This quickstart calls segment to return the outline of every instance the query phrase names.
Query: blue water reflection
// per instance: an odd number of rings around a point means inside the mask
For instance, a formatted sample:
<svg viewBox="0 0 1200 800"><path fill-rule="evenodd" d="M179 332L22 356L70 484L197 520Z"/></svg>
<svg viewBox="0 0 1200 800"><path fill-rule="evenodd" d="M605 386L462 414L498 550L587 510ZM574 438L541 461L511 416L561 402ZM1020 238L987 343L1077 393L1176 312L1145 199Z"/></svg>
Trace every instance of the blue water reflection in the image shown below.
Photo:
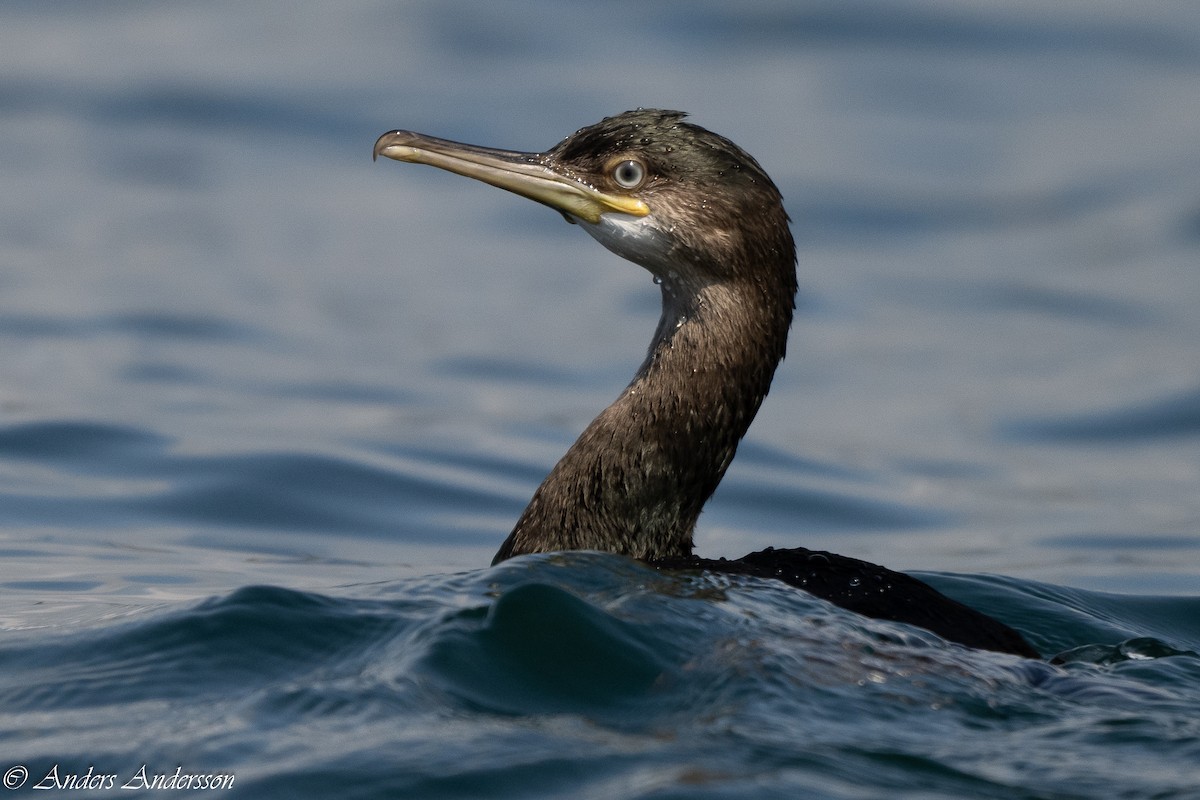
<svg viewBox="0 0 1200 800"><path fill-rule="evenodd" d="M1190 7L868 2L638 3L49 3L18 0L0 8L0 532L0 624L16 719L5 730L35 762L197 758L214 768L241 767L250 796L393 796L399 790L458 797L490 782L518 797L535 774L571 796L729 795L846 796L858 790L936 796L1174 796L1197 783L1195 746L1167 732L1194 729L1200 524L1200 251L1200 12ZM679 108L753 152L783 189L799 245L801 296L788 357L742 450L696 532L702 554L735 556L759 546L813 546L917 571L1026 630L1049 653L1096 645L1061 667L1008 667L770 593L661 579L617 560L546 560L524 575L484 570L541 476L636 369L657 318L657 291L643 271L611 256L547 209L433 170L369 160L374 137L396 126L503 148L542 149L597 118L640 105ZM530 611L562 592L567 623L610 633L602 657L637 666L636 692L660 692L660 712L630 717L620 673L611 699L566 708L559 737L541 715L555 698L529 688L559 668L509 650L502 632L553 624ZM493 658L517 702L487 706L476 669L436 667L446 652ZM398 761L354 795L343 771L420 745L423 734L442 754ZM189 732L122 710L121 698L170 711L205 705ZM927 718L923 744L908 735L907 710L952 707L962 714ZM363 729L382 745L324 750ZM802 719L827 721L832 743L822 751ZM931 690L909 680L924 659L938 675ZM1141 722L1119 732L1144 693L1153 698ZM666 743L683 729L702 731L685 747ZM1150 758L1157 777L1119 766ZM660 632L644 660L641 630Z"/></svg>

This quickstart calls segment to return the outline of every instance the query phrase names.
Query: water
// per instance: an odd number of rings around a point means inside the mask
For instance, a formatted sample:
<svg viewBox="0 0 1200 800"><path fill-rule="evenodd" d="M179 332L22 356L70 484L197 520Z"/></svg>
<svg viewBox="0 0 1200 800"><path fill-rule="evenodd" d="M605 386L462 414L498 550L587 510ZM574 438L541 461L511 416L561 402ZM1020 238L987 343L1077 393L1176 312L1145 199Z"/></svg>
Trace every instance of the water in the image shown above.
<svg viewBox="0 0 1200 800"><path fill-rule="evenodd" d="M0 633L0 768L20 793L103 778L88 796L130 796L119 785L158 775L234 775L216 794L238 797L809 797L1198 798L1200 790L1200 314L1199 13L1187 4L1096 5L896 3L147 4L7 2L0 17ZM586 422L625 385L656 323L657 291L644 272L617 260L546 209L432 170L368 159L376 135L397 126L504 148L542 149L583 124L637 105L679 108L753 152L784 190L800 249L801 303L787 362L696 536L701 554L734 556L767 545L824 548L910 571L1020 629L1054 664L953 648L923 632L856 617L770 582L662 575L616 557L578 553L486 566L537 483Z"/></svg>

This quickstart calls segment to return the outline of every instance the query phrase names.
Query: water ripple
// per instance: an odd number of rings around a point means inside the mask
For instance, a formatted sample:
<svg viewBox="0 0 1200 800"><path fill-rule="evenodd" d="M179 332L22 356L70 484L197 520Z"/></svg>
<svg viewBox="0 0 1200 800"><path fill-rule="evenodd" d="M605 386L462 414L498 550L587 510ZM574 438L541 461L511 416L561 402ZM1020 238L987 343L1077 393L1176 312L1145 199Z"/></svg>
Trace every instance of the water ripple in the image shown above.
<svg viewBox="0 0 1200 800"><path fill-rule="evenodd" d="M66 524L86 518L89 525L126 523L137 518L211 525L404 538L411 541L433 541L447 534L441 520L457 515L517 515L519 503L503 484L488 479L486 462L458 466L450 476L415 458L353 458L307 453L262 453L203 455L180 452L169 438L127 426L82 421L47 421L0 427L0 458L53 465L57 472L42 475L34 486L29 479L7 486L0 517L26 524ZM495 531L459 534L491 543ZM121 481L124 491L114 493L104 481ZM396 520L407 520L402 530Z"/></svg>
<svg viewBox="0 0 1200 800"><path fill-rule="evenodd" d="M4 336L37 339L52 337L81 338L107 333L126 334L149 338L219 342L245 342L267 338L263 331L250 326L213 316L155 312L127 312L107 316L66 318L55 316L9 314L0 319L0 335Z"/></svg>
<svg viewBox="0 0 1200 800"><path fill-rule="evenodd" d="M1050 441L1088 443L1118 443L1193 437L1200 433L1200 388L1148 402L1086 414L1067 415L1057 418L1028 419L1009 422L1000 427L1003 434L1016 441Z"/></svg>
<svg viewBox="0 0 1200 800"><path fill-rule="evenodd" d="M1200 657L1147 635L1096 638L1086 607L1097 598L1057 596L1055 587L986 579L951 586L956 596L991 611L999 605L1028 626L1059 631L1070 646L1060 665L962 649L905 626L862 618L775 582L703 575L667 576L620 557L584 553L519 558L497 568L373 587L371 592L336 596L258 585L127 621L47 635L10 635L0 642L0 701L23 739L13 753L34 769L87 756L115 768L152 759L238 774L239 797L276 797L348 781L344 797L468 794L527 798L533 776L570 791L598 782L621 796L647 797L698 785L722 795L762 796L763 781L782 790L819 784L857 791L914 784L944 796L1009 797L1014 773L1030 796L1091 796L1100 783L1117 792L1147 785L1147 769L1160 796L1180 796L1195 749ZM1142 769L1133 777L1112 761L1114 749L1136 758ZM1194 609L1158 599L1157 614L1197 616ZM1111 620L1114 627L1138 630L1142 623L1129 617Z"/></svg>

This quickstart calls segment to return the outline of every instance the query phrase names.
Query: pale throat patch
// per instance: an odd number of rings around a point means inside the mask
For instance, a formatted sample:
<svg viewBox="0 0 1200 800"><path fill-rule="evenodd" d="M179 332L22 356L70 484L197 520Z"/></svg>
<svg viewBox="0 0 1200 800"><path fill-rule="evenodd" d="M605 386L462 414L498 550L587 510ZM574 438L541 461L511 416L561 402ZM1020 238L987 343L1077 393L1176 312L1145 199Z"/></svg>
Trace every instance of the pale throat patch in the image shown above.
<svg viewBox="0 0 1200 800"><path fill-rule="evenodd" d="M587 233L612 252L647 269L654 274L664 278L669 275L673 264L672 258L673 248L671 237L659 230L652 214L640 217L614 212L602 214L599 222L594 224L578 218L574 219Z"/></svg>

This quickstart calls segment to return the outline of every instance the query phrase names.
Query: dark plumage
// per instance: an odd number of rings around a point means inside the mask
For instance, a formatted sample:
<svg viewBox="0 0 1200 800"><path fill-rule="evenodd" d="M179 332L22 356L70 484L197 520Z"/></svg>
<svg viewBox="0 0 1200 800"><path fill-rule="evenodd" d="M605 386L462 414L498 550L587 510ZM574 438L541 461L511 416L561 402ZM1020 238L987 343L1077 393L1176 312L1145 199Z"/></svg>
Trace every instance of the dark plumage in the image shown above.
<svg viewBox="0 0 1200 800"><path fill-rule="evenodd" d="M755 160L729 140L685 121L681 112L642 109L611 117L579 131L545 153L517 153L464 145L396 130L379 138L374 154L441 167L513 191L556 209L614 252L652 271L662 291L662 314L646 358L624 392L593 421L543 481L493 562L523 554L567 550L597 550L621 553L671 569L699 569L776 578L869 616L913 623L966 645L1032 656L1037 655L1015 631L944 596L914 578L853 559L800 549L762 551L734 561L700 559L692 555L694 527L704 504L720 482L765 395L784 352L797 289L794 244L779 191ZM872 592L855 591L867 580Z"/></svg>

